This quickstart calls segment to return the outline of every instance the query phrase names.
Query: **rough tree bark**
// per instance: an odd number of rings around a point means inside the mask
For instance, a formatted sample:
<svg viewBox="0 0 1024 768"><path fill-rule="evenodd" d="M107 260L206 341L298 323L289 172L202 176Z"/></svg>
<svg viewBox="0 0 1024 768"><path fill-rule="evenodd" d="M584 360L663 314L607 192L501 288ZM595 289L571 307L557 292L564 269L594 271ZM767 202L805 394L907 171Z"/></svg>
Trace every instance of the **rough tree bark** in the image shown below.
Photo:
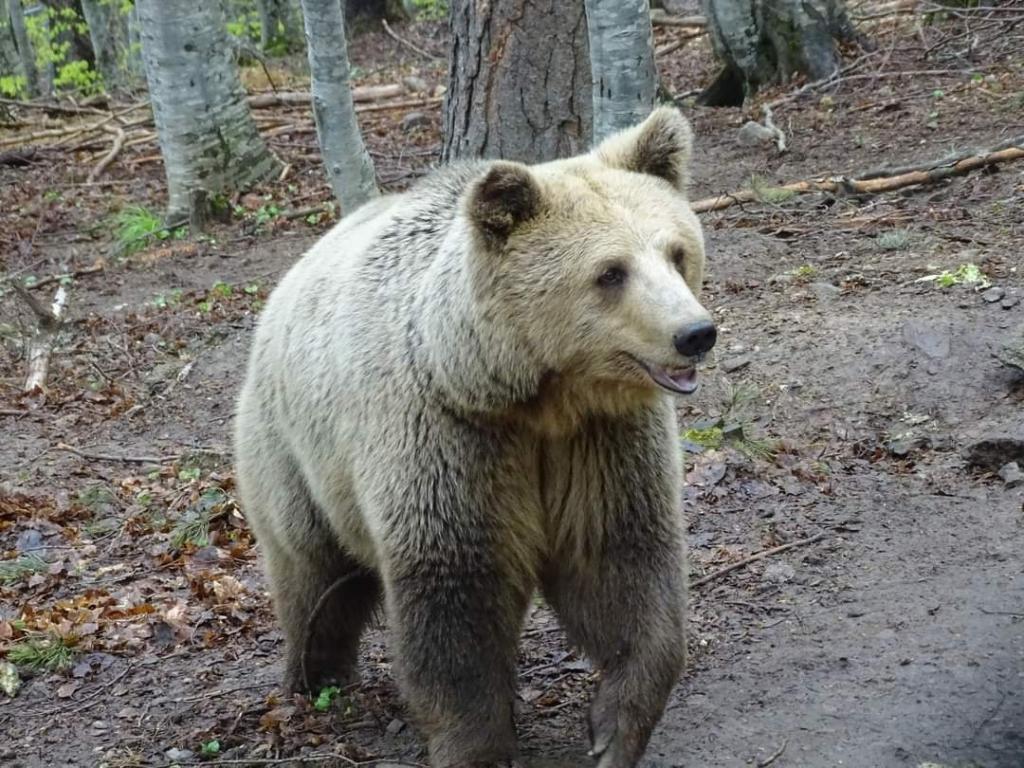
<svg viewBox="0 0 1024 768"><path fill-rule="evenodd" d="M229 192L266 178L278 170L278 164L258 134L227 42L222 7L218 2L196 3L192 0L136 0L144 62L157 131L164 160L169 192L168 219L187 215L191 190L204 189L211 195Z"/></svg>
<svg viewBox="0 0 1024 768"><path fill-rule="evenodd" d="M360 205L378 194L373 164L363 142L356 117L350 86L350 76L343 14L341 0L302 0L311 77L311 91L313 110L321 152L334 193L346 215Z"/></svg>
<svg viewBox="0 0 1024 768"><path fill-rule="evenodd" d="M657 78L654 60L653 37L648 0L585 0L589 42L593 96L593 140L595 144L615 132L639 123L650 113L653 107L657 85Z"/></svg>
<svg viewBox="0 0 1024 768"><path fill-rule="evenodd" d="M0 0L0 75L10 75L16 73L20 67L17 46L15 42L10 22L7 0Z"/></svg>
<svg viewBox="0 0 1024 768"><path fill-rule="evenodd" d="M764 84L787 81L797 74L806 74L812 81L830 76L841 65L837 42L857 39L842 0L704 0L704 8L714 51L724 65L724 69L700 97L700 102L712 106L738 105Z"/></svg>
<svg viewBox="0 0 1024 768"><path fill-rule="evenodd" d="M451 41L444 121L443 160L465 157L498 157L534 162L574 155L589 148L591 139L591 86L589 49L583 0L494 0L486 4L475 0L451 0Z"/></svg>
<svg viewBox="0 0 1024 768"><path fill-rule="evenodd" d="M81 7L88 29L97 71L101 74L107 87L111 88L119 85L123 79L121 65L125 34L119 34L119 25L125 23L117 7L109 0L81 0Z"/></svg>
<svg viewBox="0 0 1024 768"><path fill-rule="evenodd" d="M35 61L35 52L28 35L21 0L8 0L11 29L17 48L22 74L26 82L26 92L33 97L39 95L39 76Z"/></svg>
<svg viewBox="0 0 1024 768"><path fill-rule="evenodd" d="M299 42L300 35L298 13L291 0L258 0L257 4L261 27L261 49L266 52L273 47L279 46L291 50L295 48Z"/></svg>

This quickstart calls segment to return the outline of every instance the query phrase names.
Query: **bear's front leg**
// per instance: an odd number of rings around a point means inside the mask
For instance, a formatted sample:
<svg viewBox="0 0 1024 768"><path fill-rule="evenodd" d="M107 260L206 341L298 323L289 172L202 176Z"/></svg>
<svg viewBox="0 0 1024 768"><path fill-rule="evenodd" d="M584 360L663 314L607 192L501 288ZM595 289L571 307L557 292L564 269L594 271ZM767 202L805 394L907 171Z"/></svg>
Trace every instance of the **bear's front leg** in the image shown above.
<svg viewBox="0 0 1024 768"><path fill-rule="evenodd" d="M544 573L545 592L570 636L594 661L602 676L590 710L591 753L598 758L598 768L633 768L639 761L685 663L686 572L681 511L681 469L675 437L675 417L668 402L630 417L602 420L553 455L551 471L561 475L563 487L549 497L561 500L551 511L563 533Z"/></svg>
<svg viewBox="0 0 1024 768"><path fill-rule="evenodd" d="M378 489L387 489L376 497L383 525L382 554L386 604L397 680L417 725L427 738L432 768L496 768L513 764L517 753L513 711L517 643L526 605L535 583L532 567L522 555L529 549L517 529L516 516L525 514L529 500L510 498L510 475L502 453L505 442L477 434L470 426L447 423L436 417L416 422L431 425L431 433L419 434L405 444L411 451L405 459L391 463L402 469L386 479L378 477Z"/></svg>

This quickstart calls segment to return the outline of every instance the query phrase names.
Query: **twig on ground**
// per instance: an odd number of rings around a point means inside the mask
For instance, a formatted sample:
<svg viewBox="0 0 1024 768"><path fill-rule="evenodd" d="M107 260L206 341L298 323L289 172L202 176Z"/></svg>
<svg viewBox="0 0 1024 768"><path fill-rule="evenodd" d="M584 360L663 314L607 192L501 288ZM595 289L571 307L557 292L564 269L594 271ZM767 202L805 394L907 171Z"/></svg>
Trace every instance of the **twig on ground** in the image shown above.
<svg viewBox="0 0 1024 768"><path fill-rule="evenodd" d="M757 764L758 768L765 768L777 760L785 751L788 742L784 740L779 748L769 756Z"/></svg>
<svg viewBox="0 0 1024 768"><path fill-rule="evenodd" d="M794 548L808 545L824 539L828 532L823 532L811 537L792 542L757 553L730 564L699 579L690 583L690 588L696 588L716 580L733 571L745 567L754 562L776 555Z"/></svg>
<svg viewBox="0 0 1024 768"><path fill-rule="evenodd" d="M777 149L780 154L787 152L786 137L782 130L777 127L773 121L773 116L771 106L766 104L762 107L764 114L764 126L773 133Z"/></svg>
<svg viewBox="0 0 1024 768"><path fill-rule="evenodd" d="M160 465L176 461L180 456L143 456L119 454L107 454L88 451L80 449L62 442L58 442L54 449L71 453L87 460L108 461L127 463L151 464Z"/></svg>
<svg viewBox="0 0 1024 768"><path fill-rule="evenodd" d="M87 178L88 183L95 182L100 175L105 171L121 151L124 145L126 137L126 133L122 128L114 126L103 126L103 129L113 134L114 138L111 148L108 153L104 155L95 167L89 174Z"/></svg>
<svg viewBox="0 0 1024 768"><path fill-rule="evenodd" d="M391 28L386 19L382 19L382 24L385 31L389 36L400 44L421 55L432 61L438 61L440 57L409 41L402 38Z"/></svg>
<svg viewBox="0 0 1024 768"><path fill-rule="evenodd" d="M706 34L706 31L702 30L692 34L683 35L677 38L672 42L665 45L655 50L655 57L663 57L683 47L689 42Z"/></svg>
<svg viewBox="0 0 1024 768"><path fill-rule="evenodd" d="M16 283L10 283L14 289L29 306L37 318L36 330L30 343L28 354L28 373L22 391L29 392L44 390L53 348L57 334L63 324L68 296L67 289L63 286L58 287L50 308L44 307L33 295Z"/></svg>
<svg viewBox="0 0 1024 768"><path fill-rule="evenodd" d="M848 177L844 176L823 177L788 183L772 189L795 194L822 192L861 194L878 194L912 186L932 184L952 177L964 175L978 169L1017 160L1024 159L1024 135L1000 144L1001 149L984 150L961 157L956 161L940 160L900 168L898 173L888 176L873 175ZM721 210L743 202L757 201L761 193L753 188L695 201L691 208L698 213Z"/></svg>
<svg viewBox="0 0 1024 768"><path fill-rule="evenodd" d="M39 289L56 282L76 278L101 272L106 268L106 261L102 259L98 259L93 265L64 273L50 275L41 279L31 285L23 286L29 290L34 290Z"/></svg>
<svg viewBox="0 0 1024 768"><path fill-rule="evenodd" d="M1019 612L987 609L983 607L979 607L979 610L986 615L1000 615L1007 616L1024 618L1024 612Z"/></svg>

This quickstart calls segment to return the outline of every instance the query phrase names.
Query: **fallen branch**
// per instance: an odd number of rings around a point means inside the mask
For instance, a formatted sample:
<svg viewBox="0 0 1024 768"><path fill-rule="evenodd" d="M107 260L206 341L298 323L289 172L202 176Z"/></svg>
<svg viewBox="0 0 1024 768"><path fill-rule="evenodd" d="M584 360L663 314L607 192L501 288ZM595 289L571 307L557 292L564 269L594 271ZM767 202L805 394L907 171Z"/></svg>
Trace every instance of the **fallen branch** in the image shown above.
<svg viewBox="0 0 1024 768"><path fill-rule="evenodd" d="M83 450L59 441L54 449L71 453L87 460L108 461L127 463L152 464L159 465L172 462L178 459L178 456L157 457L98 453Z"/></svg>
<svg viewBox="0 0 1024 768"><path fill-rule="evenodd" d="M653 9L650 14L652 24L658 26L693 27L707 27L707 18L701 15L687 16L672 16L668 14L662 9Z"/></svg>
<svg viewBox="0 0 1024 768"><path fill-rule="evenodd" d="M31 290L36 290L56 282L76 278L101 272L106 268L106 261L103 259L98 259L93 265L79 269L60 274L50 275L37 281L31 285L25 287Z"/></svg>
<svg viewBox="0 0 1024 768"><path fill-rule="evenodd" d="M14 289L28 305L37 318L36 330L29 346L28 357L28 373L23 389L26 393L44 389L53 348L57 335L63 323L68 294L64 286L58 287L50 309L44 306L26 290L16 283L11 283Z"/></svg>
<svg viewBox="0 0 1024 768"><path fill-rule="evenodd" d="M788 742L784 740L778 749L769 756L757 764L758 768L766 768L776 761L785 751Z"/></svg>
<svg viewBox="0 0 1024 768"><path fill-rule="evenodd" d="M823 539L827 534L823 532L814 536L775 547L744 558L690 583L690 588L696 588L716 580L733 571L747 566L752 563L797 547L809 545Z"/></svg>
<svg viewBox="0 0 1024 768"><path fill-rule="evenodd" d="M690 41L706 35L706 31L702 30L692 34L682 35L673 41L655 50L655 57L663 57L683 47Z"/></svg>
<svg viewBox="0 0 1024 768"><path fill-rule="evenodd" d="M878 194L912 186L933 184L946 179L966 174L979 169L1024 158L1024 135L1000 144L998 148L971 153L953 161L932 161L915 166L904 166L895 175L877 176L877 171L851 178L843 176L825 177L798 181L771 188L774 193L779 191L795 195L822 192L858 194ZM741 203L757 201L765 190L747 189L696 201L691 205L694 212L700 213L725 209Z"/></svg>
<svg viewBox="0 0 1024 768"><path fill-rule="evenodd" d="M249 107L255 109L285 106L302 106L311 104L311 97L309 92L297 91L293 92L261 93L248 96ZM389 85L356 87L352 89L352 97L354 102L373 102L385 99L399 97L407 92L401 84L387 84Z"/></svg>
<svg viewBox="0 0 1024 768"><path fill-rule="evenodd" d="M99 176L105 171L121 151L125 143L126 135L124 130L115 126L103 126L103 129L114 134L113 142L110 150L103 157L95 167L89 174L87 178L88 183L95 182Z"/></svg>
<svg viewBox="0 0 1024 768"><path fill-rule="evenodd" d="M386 19L382 19L382 24L385 31L389 36L400 44L421 55L432 61L438 61L440 57L401 37L391 28Z"/></svg>

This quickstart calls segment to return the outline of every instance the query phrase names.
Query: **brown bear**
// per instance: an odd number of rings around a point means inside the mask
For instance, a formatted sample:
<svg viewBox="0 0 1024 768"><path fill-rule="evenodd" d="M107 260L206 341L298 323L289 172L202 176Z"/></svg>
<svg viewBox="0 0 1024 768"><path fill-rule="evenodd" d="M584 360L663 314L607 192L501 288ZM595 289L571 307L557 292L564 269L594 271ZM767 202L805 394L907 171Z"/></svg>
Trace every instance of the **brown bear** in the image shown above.
<svg viewBox="0 0 1024 768"><path fill-rule="evenodd" d="M685 660L686 576L681 505L681 462L673 397L696 389L696 365L715 342L715 326L697 298L705 265L702 230L685 197L691 146L691 128L676 110L661 107L640 125L613 136L587 155L534 166L502 161L470 163L440 170L405 193L379 199L348 216L301 259L274 290L260 320L238 409L236 442L240 495L263 552L277 612L287 638L287 685L296 690L353 678L361 630L383 600L398 681L437 768L504 766L517 756L513 711L517 646L526 607L538 589L553 607L572 641L588 654L601 675L591 708L591 748L600 768L628 768L637 764Z"/></svg>

